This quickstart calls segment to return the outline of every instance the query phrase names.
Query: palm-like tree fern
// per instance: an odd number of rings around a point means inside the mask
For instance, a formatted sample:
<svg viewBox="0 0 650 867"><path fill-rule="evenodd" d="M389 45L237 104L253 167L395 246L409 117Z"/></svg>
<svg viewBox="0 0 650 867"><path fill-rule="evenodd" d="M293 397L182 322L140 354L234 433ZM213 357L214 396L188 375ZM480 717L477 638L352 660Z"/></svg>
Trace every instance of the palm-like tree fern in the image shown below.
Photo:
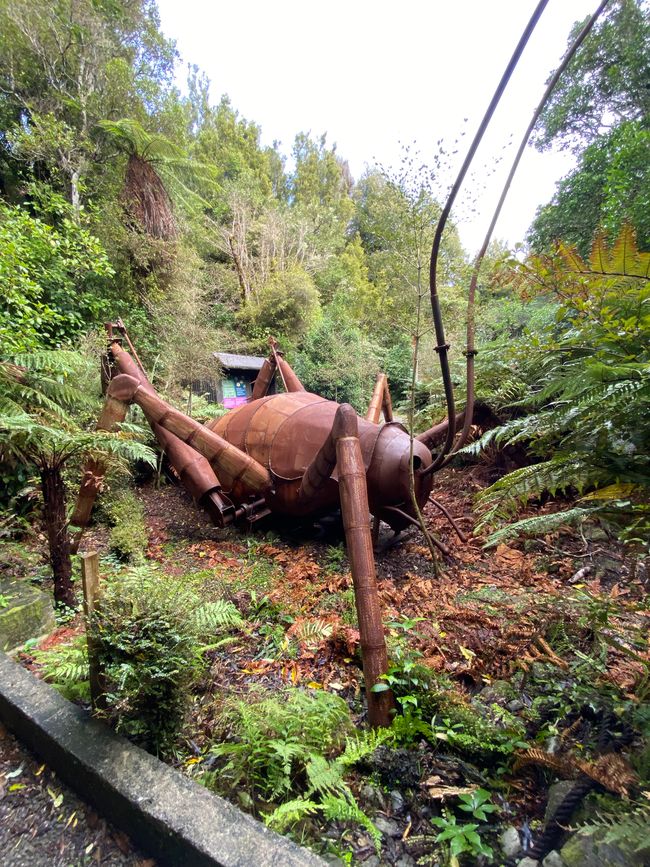
<svg viewBox="0 0 650 867"><path fill-rule="evenodd" d="M42 352L0 360L0 460L12 459L36 468L40 478L44 509L43 513L54 580L54 593L57 604L74 606L74 594L71 578L72 572L63 468L72 460L94 458L106 461L130 461L141 459L153 465L155 459L152 450L136 440L132 431L113 433L85 429L79 419L84 413L90 417L94 402L77 384L87 372L88 361L78 353L63 351Z"/></svg>

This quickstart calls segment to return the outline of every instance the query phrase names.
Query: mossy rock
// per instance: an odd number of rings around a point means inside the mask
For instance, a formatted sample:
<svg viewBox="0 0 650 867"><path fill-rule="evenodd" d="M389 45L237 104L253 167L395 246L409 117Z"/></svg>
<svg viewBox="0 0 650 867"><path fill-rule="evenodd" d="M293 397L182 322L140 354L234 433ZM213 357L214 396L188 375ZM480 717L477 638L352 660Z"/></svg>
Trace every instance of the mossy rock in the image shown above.
<svg viewBox="0 0 650 867"><path fill-rule="evenodd" d="M565 843L560 852L566 867L643 867L650 862L650 847L637 852L633 843L626 840L618 842L606 842L605 838L607 833L606 829L599 829L590 834L582 831L575 834Z"/></svg>
<svg viewBox="0 0 650 867"><path fill-rule="evenodd" d="M10 582L1 584L0 589L9 602L8 606L0 609L0 650L7 651L14 649L25 643L28 639L42 635L51 631L54 627L54 615L51 596L29 585L17 582Z"/></svg>

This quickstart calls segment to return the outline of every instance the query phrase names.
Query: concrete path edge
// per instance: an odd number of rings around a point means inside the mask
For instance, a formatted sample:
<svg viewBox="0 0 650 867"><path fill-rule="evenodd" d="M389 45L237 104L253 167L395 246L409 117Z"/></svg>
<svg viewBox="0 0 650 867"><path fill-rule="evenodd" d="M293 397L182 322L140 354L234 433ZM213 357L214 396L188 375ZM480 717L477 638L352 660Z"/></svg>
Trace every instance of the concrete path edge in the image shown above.
<svg viewBox="0 0 650 867"><path fill-rule="evenodd" d="M268 829L264 825L131 743L63 698L58 692L0 652L0 720L29 748L52 768L78 795L91 804L109 821L129 835L137 845L161 864L183 867L323 867L327 863L316 855Z"/></svg>

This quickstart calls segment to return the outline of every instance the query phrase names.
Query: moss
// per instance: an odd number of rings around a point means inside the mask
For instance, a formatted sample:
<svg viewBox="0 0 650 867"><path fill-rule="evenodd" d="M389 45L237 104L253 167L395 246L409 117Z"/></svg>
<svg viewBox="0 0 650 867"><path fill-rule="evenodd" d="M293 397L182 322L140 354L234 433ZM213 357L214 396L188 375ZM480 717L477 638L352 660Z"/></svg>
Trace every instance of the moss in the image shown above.
<svg viewBox="0 0 650 867"><path fill-rule="evenodd" d="M112 526L109 540L111 551L123 561L133 563L142 562L148 543L148 534L142 504L133 492L128 490L122 492L105 505L105 511Z"/></svg>

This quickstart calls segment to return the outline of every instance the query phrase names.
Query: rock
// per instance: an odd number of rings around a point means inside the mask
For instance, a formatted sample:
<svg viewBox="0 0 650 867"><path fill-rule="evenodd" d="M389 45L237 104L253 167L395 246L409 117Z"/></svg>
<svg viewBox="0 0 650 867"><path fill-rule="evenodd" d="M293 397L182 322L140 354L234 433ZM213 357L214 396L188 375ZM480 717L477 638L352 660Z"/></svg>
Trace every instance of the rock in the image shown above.
<svg viewBox="0 0 650 867"><path fill-rule="evenodd" d="M0 651L10 651L22 645L29 639L49 633L55 626L51 594L46 594L31 585L17 582L1 582L0 593L10 602L7 606L0 609Z"/></svg>
<svg viewBox="0 0 650 867"><path fill-rule="evenodd" d="M539 861L536 860L529 857L525 857L519 861L517 867L539 867Z"/></svg>
<svg viewBox="0 0 650 867"><path fill-rule="evenodd" d="M548 799L544 817L545 825L553 815L566 796L575 784L574 781L561 781L554 784L549 788L548 795Z"/></svg>
<svg viewBox="0 0 650 867"><path fill-rule="evenodd" d="M374 824L383 835L387 837L397 837L401 836L401 831L396 821L382 816L377 816L374 820Z"/></svg>
<svg viewBox="0 0 650 867"><path fill-rule="evenodd" d="M583 533L586 539L596 542L599 541L608 541L609 537L607 533L600 526L592 525L588 525L583 528Z"/></svg>
<svg viewBox="0 0 650 867"><path fill-rule="evenodd" d="M615 843L611 842L605 842L606 829L602 828L592 833L579 832L570 837L560 851L563 863L567 867L643 867L650 862L650 847L646 847L640 851L634 851L634 843L623 840Z"/></svg>
<svg viewBox="0 0 650 867"><path fill-rule="evenodd" d="M478 698L485 704L504 704L508 701L514 700L515 691L509 682L502 680L496 680L483 688L478 694Z"/></svg>
<svg viewBox="0 0 650 867"><path fill-rule="evenodd" d="M360 793L361 799L365 802L382 810L384 810L386 806L386 800L380 788L366 783L361 789Z"/></svg>
<svg viewBox="0 0 650 867"><path fill-rule="evenodd" d="M416 862L409 854L405 853L396 861L394 867L415 867Z"/></svg>
<svg viewBox="0 0 650 867"><path fill-rule="evenodd" d="M506 704L506 709L512 713L516 713L524 708L524 703L518 699L516 699L511 701Z"/></svg>
<svg viewBox="0 0 650 867"><path fill-rule="evenodd" d="M542 867L564 867L564 862L559 852L555 850L550 851L542 861Z"/></svg>
<svg viewBox="0 0 650 867"><path fill-rule="evenodd" d="M404 798L402 794L399 790L392 790L390 793L390 800L393 814L400 815L404 810L405 806L405 802Z"/></svg>
<svg viewBox="0 0 650 867"><path fill-rule="evenodd" d="M380 863L380 859L375 855L371 855L371 856L362 862L364 867L379 867Z"/></svg>
<svg viewBox="0 0 650 867"><path fill-rule="evenodd" d="M511 858L517 855L521 848L521 842L519 833L514 826L508 826L502 833L499 838L499 841L503 852L506 858Z"/></svg>

